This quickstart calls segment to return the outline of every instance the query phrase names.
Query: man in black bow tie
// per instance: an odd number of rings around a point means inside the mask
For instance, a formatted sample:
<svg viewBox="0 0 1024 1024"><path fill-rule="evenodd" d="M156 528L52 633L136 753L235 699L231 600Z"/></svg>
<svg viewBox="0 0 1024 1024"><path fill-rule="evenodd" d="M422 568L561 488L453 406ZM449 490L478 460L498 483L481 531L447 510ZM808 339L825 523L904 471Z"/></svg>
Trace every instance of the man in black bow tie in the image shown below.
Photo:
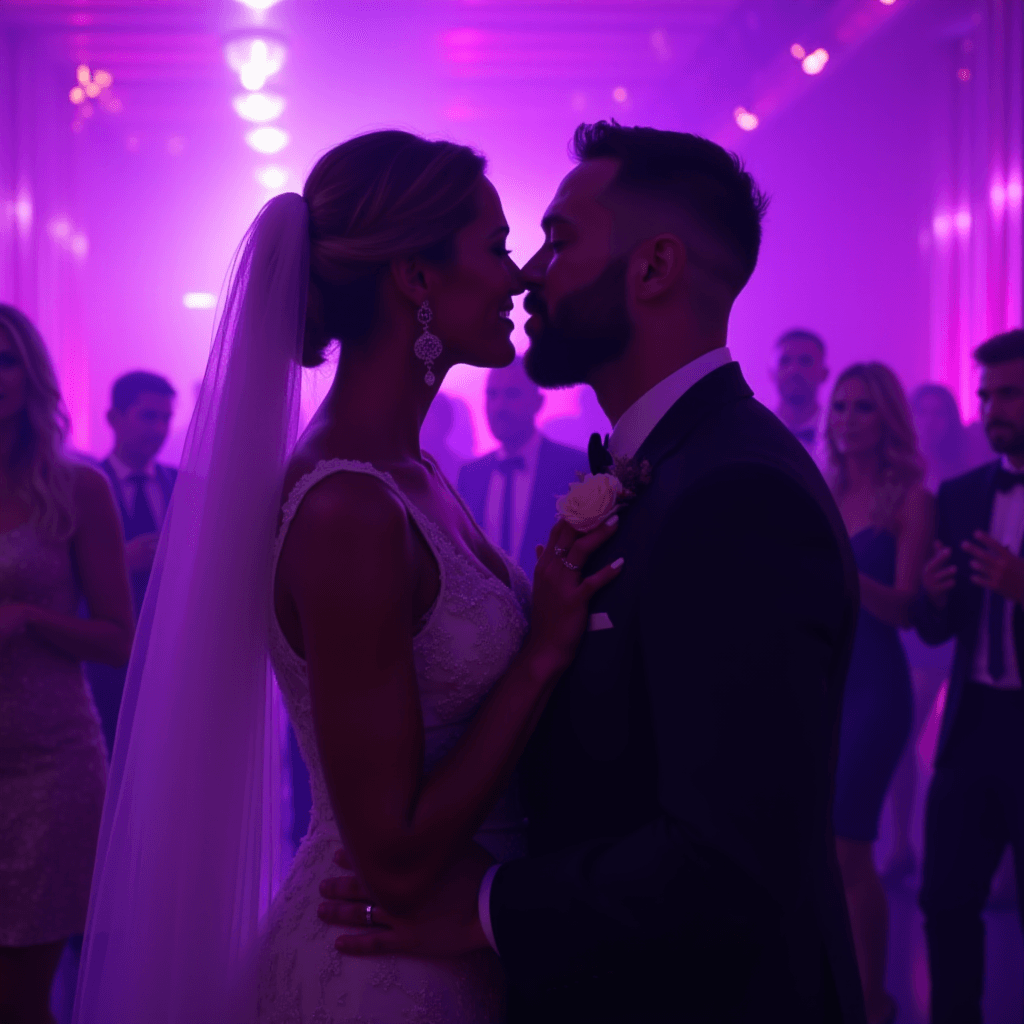
<svg viewBox="0 0 1024 1024"><path fill-rule="evenodd" d="M913 611L914 624L923 640L935 645L956 637L956 649L938 747L935 773L928 796L921 905L924 911L932 984L932 1019L936 1024L980 1022L984 967L982 914L994 873L1008 843L1013 848L1018 874L1024 869L1024 611L1024 329L996 335L974 353L982 369L979 391L986 434L1000 459L944 483L938 492L936 553L924 569L923 592Z"/></svg>

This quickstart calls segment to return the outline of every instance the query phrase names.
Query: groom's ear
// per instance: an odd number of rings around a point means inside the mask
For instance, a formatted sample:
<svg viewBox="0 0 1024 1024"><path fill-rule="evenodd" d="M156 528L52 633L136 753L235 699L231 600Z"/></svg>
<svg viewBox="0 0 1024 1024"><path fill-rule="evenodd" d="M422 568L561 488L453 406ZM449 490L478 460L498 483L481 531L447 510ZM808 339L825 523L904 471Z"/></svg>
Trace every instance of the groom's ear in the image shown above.
<svg viewBox="0 0 1024 1024"><path fill-rule="evenodd" d="M675 288L686 265L687 255L684 243L674 234L661 234L637 248L630 262L630 272L635 281L635 293L638 299L649 301L660 297Z"/></svg>

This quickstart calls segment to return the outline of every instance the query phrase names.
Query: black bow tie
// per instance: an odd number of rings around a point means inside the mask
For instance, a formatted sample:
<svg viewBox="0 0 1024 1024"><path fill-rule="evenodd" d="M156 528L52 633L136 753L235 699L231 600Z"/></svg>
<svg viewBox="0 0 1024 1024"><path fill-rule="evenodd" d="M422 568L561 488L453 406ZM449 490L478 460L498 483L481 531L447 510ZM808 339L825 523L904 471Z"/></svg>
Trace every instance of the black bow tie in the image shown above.
<svg viewBox="0 0 1024 1024"><path fill-rule="evenodd" d="M1020 473L1011 472L1000 466L995 476L994 487L999 493L1006 493L1018 486L1024 486L1024 472Z"/></svg>
<svg viewBox="0 0 1024 1024"><path fill-rule="evenodd" d="M590 437L588 447L588 457L591 473L595 475L605 472L613 465L613 458L608 450L609 435L605 435L603 443L599 434L595 432Z"/></svg>

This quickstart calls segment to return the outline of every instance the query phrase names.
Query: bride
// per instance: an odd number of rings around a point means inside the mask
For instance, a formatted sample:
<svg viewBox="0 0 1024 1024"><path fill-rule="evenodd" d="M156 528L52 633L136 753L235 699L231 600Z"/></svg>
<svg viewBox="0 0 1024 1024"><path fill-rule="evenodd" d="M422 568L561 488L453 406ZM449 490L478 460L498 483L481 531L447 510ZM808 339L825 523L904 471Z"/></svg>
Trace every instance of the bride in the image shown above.
<svg viewBox="0 0 1024 1024"><path fill-rule="evenodd" d="M524 289L505 245L509 228L481 157L466 147L389 130L356 137L328 152L310 173L302 195L280 195L265 206L243 243L227 296L140 622L112 762L75 1011L79 1024L401 1021L498 1022L503 1015L501 966L491 951L445 960L341 957L331 931L317 919L318 886L343 848L377 907L396 915L416 912L469 850L487 862L523 854L512 771L551 691L583 635L589 598L621 570L611 566L585 579L577 569L614 531L614 523L584 536L556 523L530 585L517 565L488 542L438 467L419 447L419 427L448 369L458 363L494 368L511 362L511 297ZM308 833L281 884L277 707L270 662L311 776L314 806ZM333 338L342 341L338 373L328 396L297 443L294 438L300 366L318 366Z"/></svg>

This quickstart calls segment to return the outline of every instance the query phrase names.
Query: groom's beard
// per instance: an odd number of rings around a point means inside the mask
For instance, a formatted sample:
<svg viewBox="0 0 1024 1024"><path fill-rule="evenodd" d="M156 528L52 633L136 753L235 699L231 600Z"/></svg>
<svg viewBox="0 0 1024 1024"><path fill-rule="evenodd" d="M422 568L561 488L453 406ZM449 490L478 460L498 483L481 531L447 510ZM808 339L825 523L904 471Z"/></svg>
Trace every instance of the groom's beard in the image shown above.
<svg viewBox="0 0 1024 1024"><path fill-rule="evenodd" d="M531 344L525 355L525 366L528 376L541 387L564 387L586 382L594 369L623 355L633 333L626 302L626 278L628 258L624 256L611 261L594 282L564 297L559 303L554 316L550 316L543 299L537 293L529 292L523 307L538 319L542 326L531 338Z"/></svg>

